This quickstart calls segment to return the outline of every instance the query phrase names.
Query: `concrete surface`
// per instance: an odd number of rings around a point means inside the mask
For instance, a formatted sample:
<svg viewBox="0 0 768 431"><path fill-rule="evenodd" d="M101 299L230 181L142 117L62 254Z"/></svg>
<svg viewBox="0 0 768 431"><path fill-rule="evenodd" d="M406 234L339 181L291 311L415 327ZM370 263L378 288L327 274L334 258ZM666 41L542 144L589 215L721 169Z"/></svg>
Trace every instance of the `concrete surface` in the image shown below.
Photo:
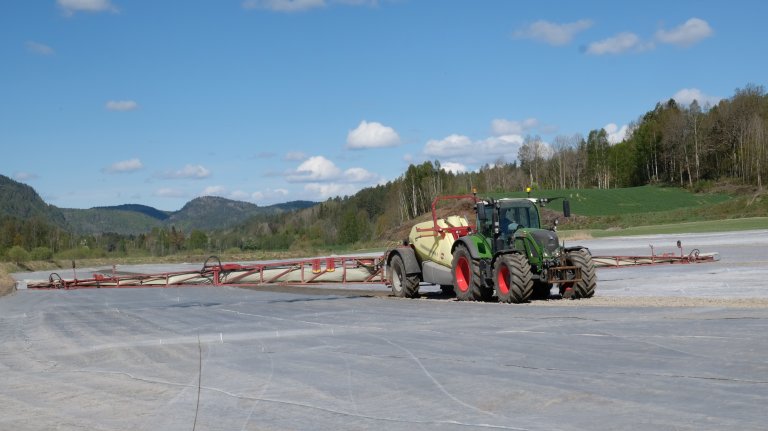
<svg viewBox="0 0 768 431"><path fill-rule="evenodd" d="M650 245L654 245L655 254L670 253L680 254L675 242L679 240L686 255L694 248L702 252L718 252L721 258L719 262L690 265L664 265L615 269L604 269L599 272L599 296L664 296L730 298L768 298L768 284L765 279L768 274L768 230L699 234L655 235L611 238L574 242L589 247L594 255L651 255Z"/></svg>
<svg viewBox="0 0 768 431"><path fill-rule="evenodd" d="M517 305L457 302L449 300L408 300L325 292L297 293L206 287L24 291L0 299L0 430L343 430L500 429L523 430L765 430L765 403L768 397L768 308L581 306L589 301L546 302ZM687 295L722 296L762 295L768 267L768 231L756 231L738 236L686 236L682 245L722 253L720 263L633 269L600 270L599 296ZM594 252L643 249L647 238L587 241Z"/></svg>

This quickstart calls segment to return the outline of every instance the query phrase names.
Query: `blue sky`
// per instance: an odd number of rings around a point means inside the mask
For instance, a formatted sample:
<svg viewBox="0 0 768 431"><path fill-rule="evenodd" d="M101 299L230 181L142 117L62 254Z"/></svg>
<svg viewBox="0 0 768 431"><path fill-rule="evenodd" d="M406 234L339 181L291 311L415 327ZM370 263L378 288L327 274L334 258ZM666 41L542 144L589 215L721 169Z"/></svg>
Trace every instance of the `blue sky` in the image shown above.
<svg viewBox="0 0 768 431"><path fill-rule="evenodd" d="M134 202L174 211L196 196L215 195L265 205L299 199L318 201L398 178L410 164L434 159L453 171L470 171L501 159L512 162L527 134L551 142L559 135L587 134L592 129L605 128L617 142L628 125L659 102L674 98L685 104L696 98L702 105L726 98L749 83L765 85L768 10L760 1L638 1L626 2L406 0L221 0L217 1L37 0L0 2L0 173L33 186L49 204L72 209Z"/></svg>

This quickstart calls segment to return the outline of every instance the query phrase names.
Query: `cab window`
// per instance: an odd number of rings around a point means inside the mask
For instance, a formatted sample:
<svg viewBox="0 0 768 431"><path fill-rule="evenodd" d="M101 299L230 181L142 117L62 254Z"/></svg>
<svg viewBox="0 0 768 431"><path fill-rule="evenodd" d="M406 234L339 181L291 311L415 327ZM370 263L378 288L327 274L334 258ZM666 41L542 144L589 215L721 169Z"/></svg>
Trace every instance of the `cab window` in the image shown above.
<svg viewBox="0 0 768 431"><path fill-rule="evenodd" d="M522 207L510 207L501 210L500 219L502 222L508 224L512 222L518 223L519 227L534 228L539 228L539 223L538 214L535 207L529 206L524 206Z"/></svg>

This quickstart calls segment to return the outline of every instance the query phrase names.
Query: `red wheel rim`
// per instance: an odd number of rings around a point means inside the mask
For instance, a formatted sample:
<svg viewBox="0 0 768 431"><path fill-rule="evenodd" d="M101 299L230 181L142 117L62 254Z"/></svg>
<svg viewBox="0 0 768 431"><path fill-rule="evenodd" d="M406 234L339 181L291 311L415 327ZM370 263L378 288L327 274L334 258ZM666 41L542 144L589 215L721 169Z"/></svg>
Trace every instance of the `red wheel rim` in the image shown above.
<svg viewBox="0 0 768 431"><path fill-rule="evenodd" d="M470 268L468 259L465 257L460 257L457 263L456 272L456 284L460 291L465 292L469 289Z"/></svg>
<svg viewBox="0 0 768 431"><path fill-rule="evenodd" d="M499 293L504 294L504 295L509 294L510 288L509 290L509 285L510 271L506 265L502 265L498 272L497 286Z"/></svg>

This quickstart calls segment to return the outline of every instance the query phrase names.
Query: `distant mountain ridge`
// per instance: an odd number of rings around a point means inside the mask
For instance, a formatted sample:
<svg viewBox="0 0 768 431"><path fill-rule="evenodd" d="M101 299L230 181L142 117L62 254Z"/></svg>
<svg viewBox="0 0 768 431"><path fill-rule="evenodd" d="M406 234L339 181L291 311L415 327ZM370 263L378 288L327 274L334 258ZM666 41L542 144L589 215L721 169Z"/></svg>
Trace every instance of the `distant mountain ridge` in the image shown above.
<svg viewBox="0 0 768 431"><path fill-rule="evenodd" d="M88 209L73 209L61 208L45 203L35 190L30 186L0 175L0 216L7 216L19 218L39 218L49 223L69 230L74 233L96 235L109 232L128 235L146 233L155 228L169 228L173 226L185 232L197 229L207 231L228 229L243 223L253 216L278 213L307 208L317 204L310 201L294 201L262 207L250 203L213 196L198 197L188 202L179 211L164 211L141 204L125 204L113 206L95 207Z"/></svg>
<svg viewBox="0 0 768 431"><path fill-rule="evenodd" d="M56 226L64 227L66 223L64 215L59 208L45 203L36 191L31 186L16 181L4 175L0 175L0 216L8 216L23 219L27 219L38 218Z"/></svg>
<svg viewBox="0 0 768 431"><path fill-rule="evenodd" d="M139 204L123 204L121 205L113 206L97 207L91 208L94 209L115 210L118 211L130 211L140 213L159 220L167 220L170 216L171 212L159 210L153 207L148 206Z"/></svg>
<svg viewBox="0 0 768 431"><path fill-rule="evenodd" d="M178 211L171 214L167 221L172 225L185 230L191 229L212 230L225 226L234 226L261 212L260 208L255 204L213 196L202 196L188 202Z"/></svg>
<svg viewBox="0 0 768 431"><path fill-rule="evenodd" d="M280 213L314 206L316 202L306 201L295 201L262 207L251 203L213 196L202 196L189 201L178 211L162 211L148 206L137 204L126 204L115 206L86 209L62 209L68 226L75 232L83 234L97 234L107 232L123 234L136 234L145 233L156 227L175 228L185 232L195 230L210 231L228 229L243 223L250 218L259 215Z"/></svg>

